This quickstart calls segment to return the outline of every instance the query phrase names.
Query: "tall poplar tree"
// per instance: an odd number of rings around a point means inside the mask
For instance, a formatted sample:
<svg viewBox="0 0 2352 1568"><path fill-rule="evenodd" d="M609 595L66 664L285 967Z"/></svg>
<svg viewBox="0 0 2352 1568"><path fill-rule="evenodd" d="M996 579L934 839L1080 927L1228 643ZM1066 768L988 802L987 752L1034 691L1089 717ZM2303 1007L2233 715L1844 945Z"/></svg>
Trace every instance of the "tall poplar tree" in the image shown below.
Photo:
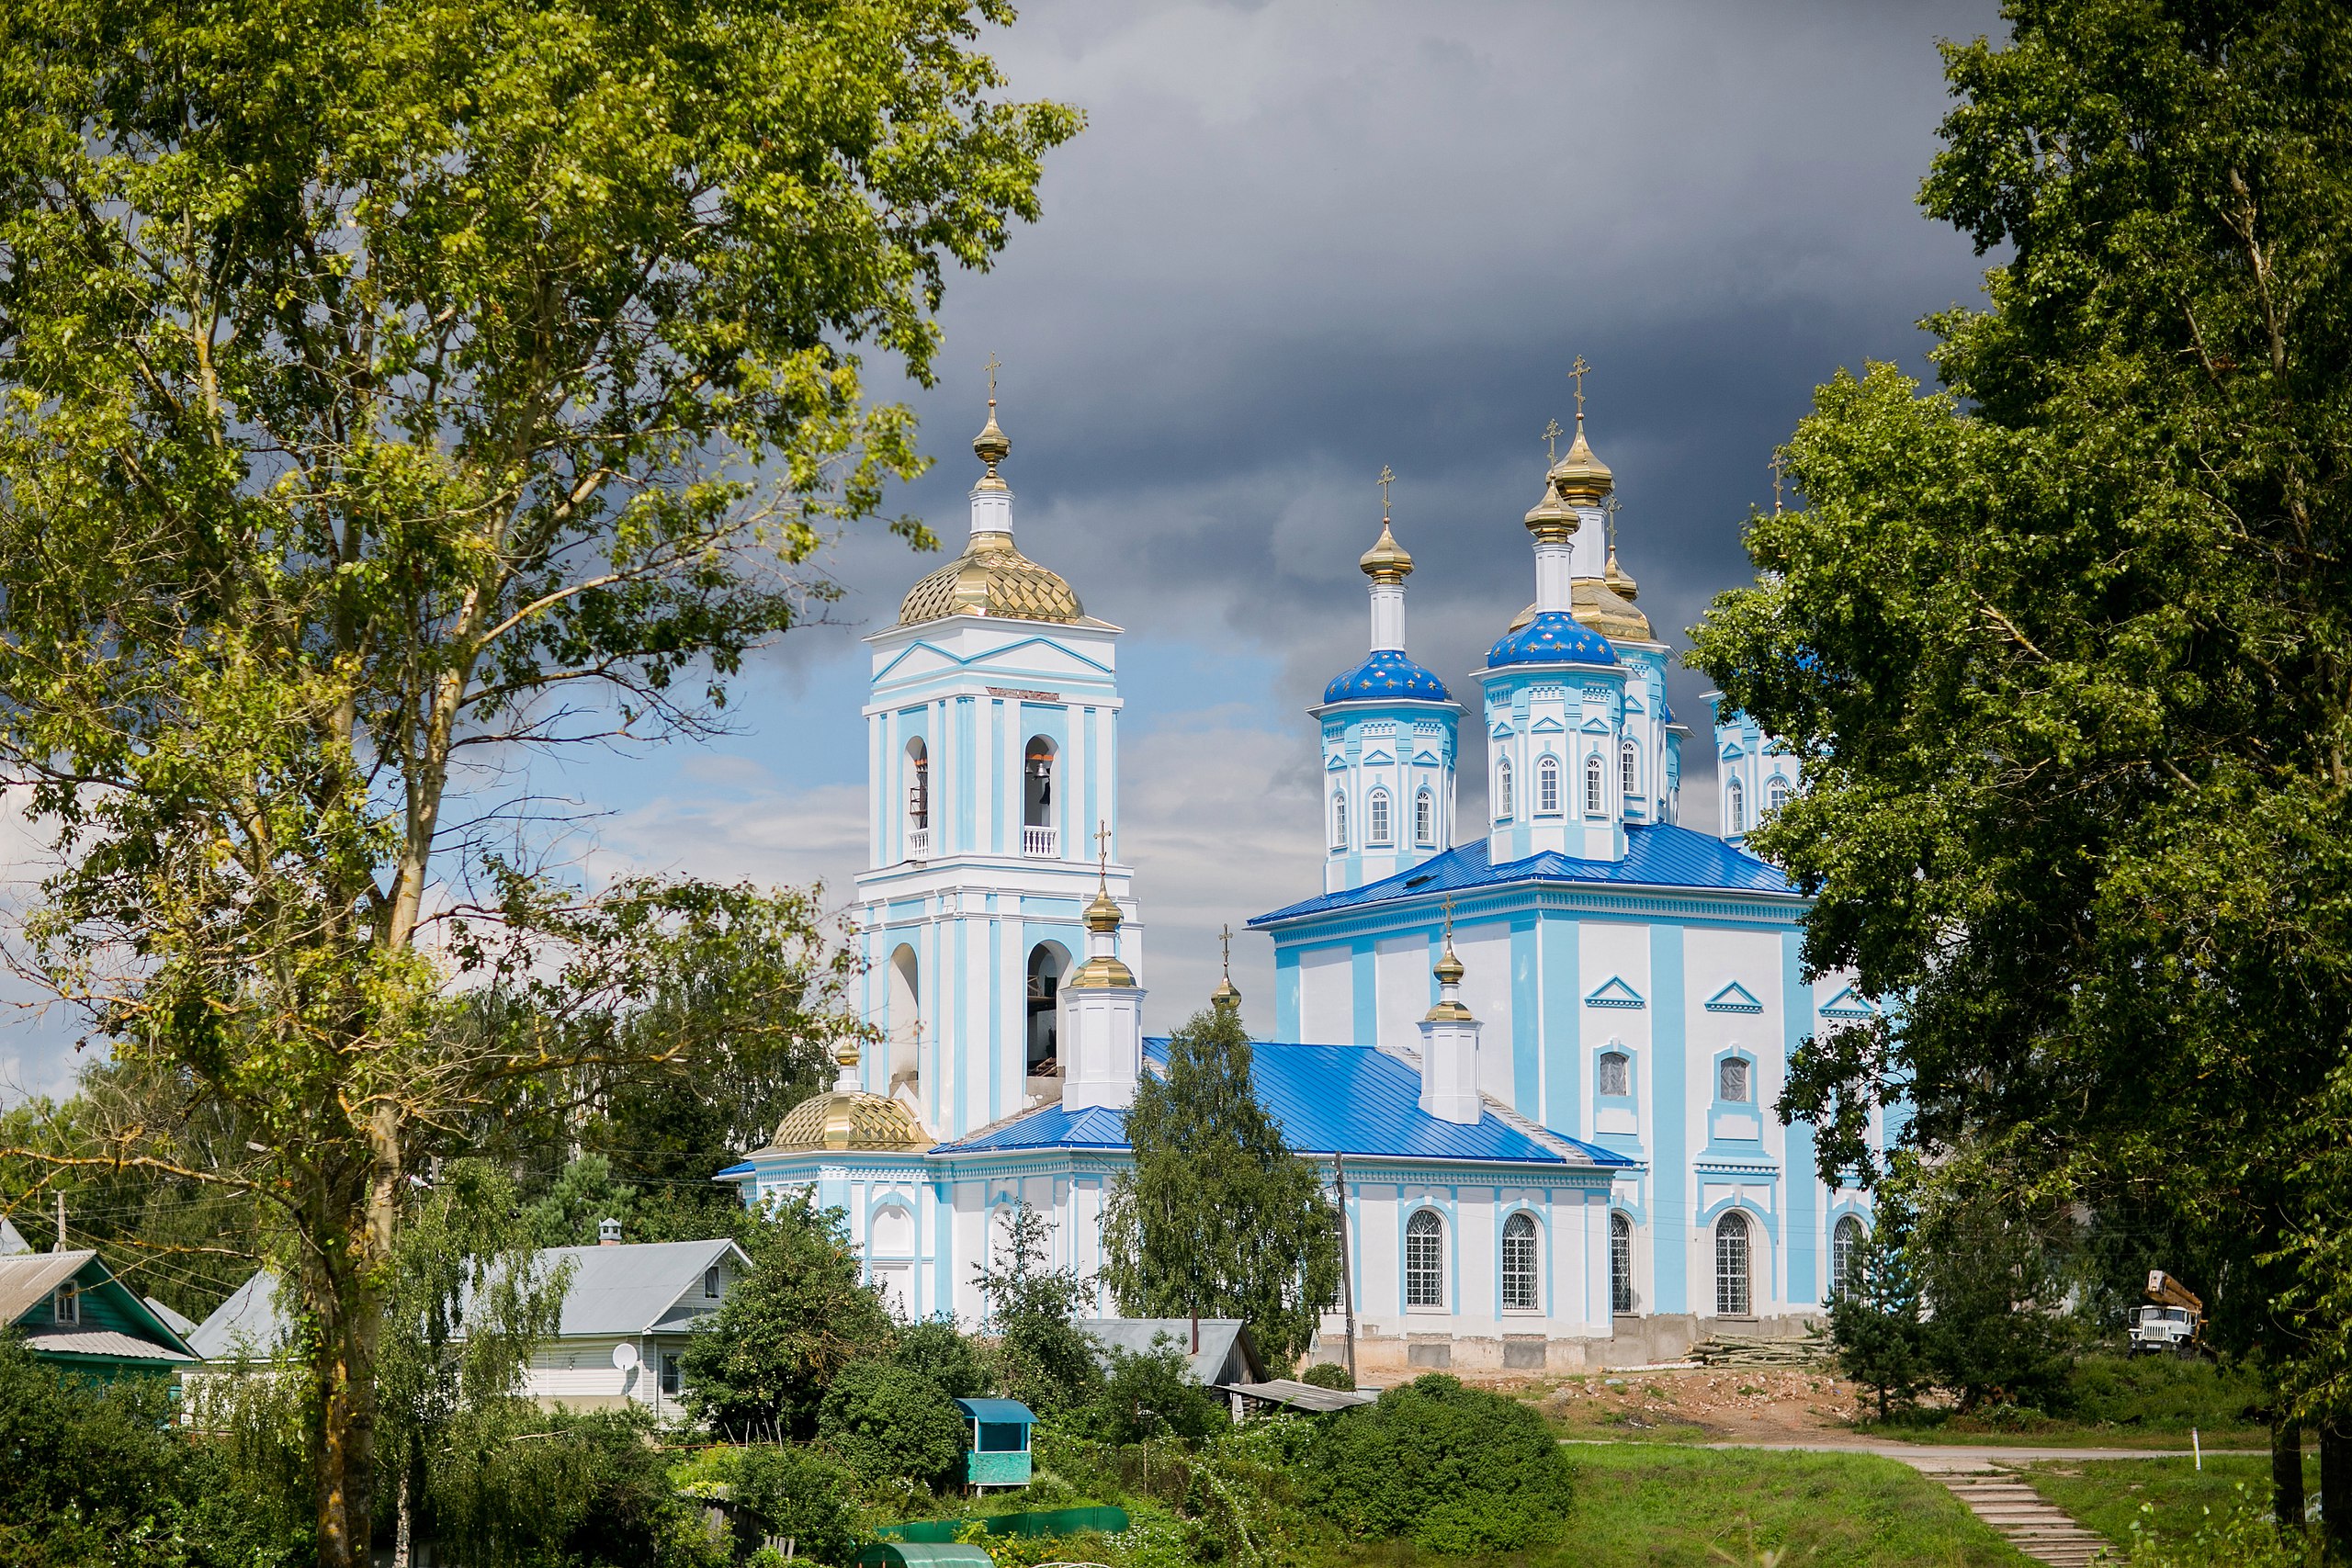
<svg viewBox="0 0 2352 1568"><path fill-rule="evenodd" d="M150 0L58 0L0 6L0 764L56 845L31 956L118 1055L233 1111L245 1138L221 1167L188 1160L167 1119L125 1126L108 1157L253 1191L269 1201L313 1347L319 1551L331 1568L366 1561L373 1509L376 1353L406 1177L422 1152L515 1082L568 1065L562 1040L452 1035L440 997L456 968L629 987L625 940L678 914L644 887L623 897L647 922L602 921L493 852L496 768L523 747L702 733L746 656L831 593L814 554L921 466L907 410L868 403L859 355L876 350L927 378L945 271L987 265L1014 221L1035 217L1040 156L1076 130L1071 110L1009 101L977 34L1012 17L1004 0L259 0L198 7Z"/></svg>
<svg viewBox="0 0 2352 1568"><path fill-rule="evenodd" d="M1143 1077L1125 1122L1136 1167L1114 1181L1106 1208L1102 1276L1123 1312L1133 1315L1237 1317L1245 1321L1266 1360L1287 1369L1309 1346L1319 1319L1339 1294L1338 1218L1314 1164L1289 1151L1278 1124L1255 1097L1250 1041L1234 1008L1219 1006L1197 1014L1170 1038L1165 1072Z"/></svg>
<svg viewBox="0 0 2352 1568"><path fill-rule="evenodd" d="M1805 789L1753 840L1817 900L1805 937L1811 964L1858 969L1865 991L1903 1000L1883 1023L1810 1041L1794 1065L1781 1111L1820 1121L1824 1171L1867 1168L1863 1121L1873 1098L1907 1095L1913 1141L2034 1202L2082 1199L2199 1238L2214 1334L2285 1372L2284 1406L2324 1422L2323 1469L2342 1478L2334 1529L2352 1531L2352 1348L2345 1344L2346 1209L2327 1200L2352 1117L2352 35L2340 6L2316 1L2011 0L2008 42L1946 46L1954 107L1922 197L1928 211L2007 256L1988 273L1989 306L1933 317L1937 392L1882 365L1826 384L1786 450L1804 506L1750 523L1758 586L1722 596L1697 634L1696 663L1804 759Z"/></svg>

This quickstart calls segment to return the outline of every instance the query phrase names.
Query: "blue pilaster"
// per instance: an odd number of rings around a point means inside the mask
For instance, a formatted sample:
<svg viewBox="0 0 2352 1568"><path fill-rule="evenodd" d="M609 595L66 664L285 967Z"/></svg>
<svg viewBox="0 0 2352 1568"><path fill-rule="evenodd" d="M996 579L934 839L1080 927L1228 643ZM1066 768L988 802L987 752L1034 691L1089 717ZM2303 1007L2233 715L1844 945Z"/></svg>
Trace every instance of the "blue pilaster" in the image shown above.
<svg viewBox="0 0 2352 1568"><path fill-rule="evenodd" d="M1652 932L1653 1080L1650 1120L1656 1154L1649 1193L1657 1312L1690 1312L1688 1268L1695 1195L1689 1165L1685 956L1683 927L1661 922Z"/></svg>
<svg viewBox="0 0 2352 1568"><path fill-rule="evenodd" d="M1787 1198L1786 1246L1788 1260L1787 1301L1795 1304L1813 1304L1821 1299L1817 1232L1820 1222L1820 1190L1814 1166L1811 1125L1800 1120L1785 1129L1783 1181ZM1783 1042L1787 1057L1792 1057L1811 1031L1813 1012L1812 987L1804 977L1802 930L1782 932Z"/></svg>
<svg viewBox="0 0 2352 1568"><path fill-rule="evenodd" d="M1539 968L1539 932L1536 916L1514 916L1510 928L1510 959L1512 1002L1512 1107L1524 1116L1540 1121L1542 1114L1542 977Z"/></svg>
<svg viewBox="0 0 2352 1568"><path fill-rule="evenodd" d="M1580 1136L1584 1054L1581 1048L1579 921L1557 917L1545 919L1539 928L1542 959L1545 1098L1543 1119L1545 1125L1568 1135Z"/></svg>

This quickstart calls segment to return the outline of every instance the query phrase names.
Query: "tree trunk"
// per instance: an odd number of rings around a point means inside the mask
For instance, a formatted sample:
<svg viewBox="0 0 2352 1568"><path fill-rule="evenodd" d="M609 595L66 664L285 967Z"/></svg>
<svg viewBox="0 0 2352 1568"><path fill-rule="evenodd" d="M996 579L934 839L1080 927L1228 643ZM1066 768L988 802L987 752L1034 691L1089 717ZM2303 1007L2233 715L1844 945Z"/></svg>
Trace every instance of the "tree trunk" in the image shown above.
<svg viewBox="0 0 2352 1568"><path fill-rule="evenodd" d="M414 1492L413 1467L402 1468L398 1503L392 1568L411 1568L413 1546Z"/></svg>
<svg viewBox="0 0 2352 1568"><path fill-rule="evenodd" d="M2352 1429L2347 1429L2338 1418L2324 1423L2320 1430L2321 1498L2324 1529L2329 1546L2331 1562L2352 1564Z"/></svg>
<svg viewBox="0 0 2352 1568"><path fill-rule="evenodd" d="M2272 1423L2271 1463L2274 1520L2283 1529L2301 1529L2306 1517L2301 1453L2301 1427L2300 1422L2281 1417Z"/></svg>

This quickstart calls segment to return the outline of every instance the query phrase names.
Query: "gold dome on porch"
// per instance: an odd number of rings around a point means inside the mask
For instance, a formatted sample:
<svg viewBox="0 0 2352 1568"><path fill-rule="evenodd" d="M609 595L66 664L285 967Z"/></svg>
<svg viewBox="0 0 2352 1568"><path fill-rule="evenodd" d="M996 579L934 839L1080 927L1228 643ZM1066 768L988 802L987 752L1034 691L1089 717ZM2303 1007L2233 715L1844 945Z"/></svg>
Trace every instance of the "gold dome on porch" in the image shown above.
<svg viewBox="0 0 2352 1568"><path fill-rule="evenodd" d="M960 614L1069 624L1085 618L1080 601L1060 575L1022 555L1007 534L975 535L963 554L917 581L903 598L899 625L911 626Z"/></svg>
<svg viewBox="0 0 2352 1568"><path fill-rule="evenodd" d="M776 1151L811 1150L919 1151L931 1147L933 1142L914 1117L902 1103L847 1086L859 1057L853 1043L843 1047L838 1058L842 1069L840 1085L794 1106L779 1122L771 1147Z"/></svg>

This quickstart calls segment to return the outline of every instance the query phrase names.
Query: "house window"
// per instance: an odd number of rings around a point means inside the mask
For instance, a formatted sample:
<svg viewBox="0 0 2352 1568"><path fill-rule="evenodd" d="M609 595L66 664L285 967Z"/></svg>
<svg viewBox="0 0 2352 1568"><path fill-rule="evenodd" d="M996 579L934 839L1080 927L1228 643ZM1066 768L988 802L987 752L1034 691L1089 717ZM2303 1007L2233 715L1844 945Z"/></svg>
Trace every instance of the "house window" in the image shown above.
<svg viewBox="0 0 2352 1568"><path fill-rule="evenodd" d="M1602 1054L1599 1058L1598 1090L1601 1096L1630 1097L1630 1059L1624 1053L1611 1051Z"/></svg>
<svg viewBox="0 0 2352 1568"><path fill-rule="evenodd" d="M660 1387L664 1395L676 1395L681 1392L680 1356L674 1353L666 1353L662 1356Z"/></svg>
<svg viewBox="0 0 2352 1568"><path fill-rule="evenodd" d="M1347 807L1344 795L1335 791L1332 799L1332 849L1337 850L1346 850L1348 843Z"/></svg>
<svg viewBox="0 0 2352 1568"><path fill-rule="evenodd" d="M78 1325L80 1321L79 1301L80 1292L77 1284L69 1281L57 1286L53 1292L51 1303L53 1322L60 1325Z"/></svg>
<svg viewBox="0 0 2352 1568"><path fill-rule="evenodd" d="M1631 1314L1634 1310L1632 1223L1624 1213L1612 1213L1610 1224L1610 1253L1611 1311L1615 1314Z"/></svg>
<svg viewBox="0 0 2352 1568"><path fill-rule="evenodd" d="M714 1266L706 1270L703 1282L703 1293L706 1299L716 1300L719 1298L721 1293L720 1286L721 1277L719 1267Z"/></svg>
<svg viewBox="0 0 2352 1568"><path fill-rule="evenodd" d="M1539 814L1557 814L1560 810L1560 787L1558 764L1556 759L1547 755L1540 760L1538 766L1538 802L1537 810Z"/></svg>
<svg viewBox="0 0 2352 1568"><path fill-rule="evenodd" d="M1729 834L1736 835L1744 833L1747 829L1745 800L1743 785L1737 778L1731 778L1726 784L1726 815Z"/></svg>
<svg viewBox="0 0 2352 1568"><path fill-rule="evenodd" d="M1520 1213L1508 1219L1502 1234L1501 1288L1503 1310L1532 1312L1538 1309L1538 1242L1536 1223L1531 1214Z"/></svg>
<svg viewBox="0 0 2352 1568"><path fill-rule="evenodd" d="M1434 809L1433 799L1430 792L1425 789L1417 794L1415 811L1415 842L1421 847L1434 847Z"/></svg>
<svg viewBox="0 0 2352 1568"><path fill-rule="evenodd" d="M1752 1086L1749 1062L1741 1056L1725 1057L1719 1065L1718 1072L1719 1083L1718 1098L1723 1101L1732 1103L1748 1103L1752 1097Z"/></svg>
<svg viewBox="0 0 2352 1568"><path fill-rule="evenodd" d="M1621 790L1628 797L1637 793L1636 746L1630 740L1623 744L1621 750Z"/></svg>
<svg viewBox="0 0 2352 1568"><path fill-rule="evenodd" d="M1850 1214L1840 1217L1833 1230L1831 1294L1833 1300L1841 1295L1856 1282L1856 1274L1865 1239L1864 1228L1859 1218Z"/></svg>
<svg viewBox="0 0 2352 1568"><path fill-rule="evenodd" d="M1748 1316L1751 1307L1750 1279L1750 1227L1747 1216L1736 1209L1724 1214L1715 1229L1716 1309L1718 1315Z"/></svg>
<svg viewBox="0 0 2352 1568"><path fill-rule="evenodd" d="M1511 763L1507 757L1498 763L1494 814L1498 820L1509 820L1514 817L1514 808Z"/></svg>
<svg viewBox="0 0 2352 1568"><path fill-rule="evenodd" d="M1413 1214L1407 1226L1405 1254L1406 1304L1412 1307L1442 1307L1444 1303L1443 1222L1434 1211L1424 1209Z"/></svg>
<svg viewBox="0 0 2352 1568"><path fill-rule="evenodd" d="M1597 754L1588 757L1585 771L1585 810L1588 815L1597 816L1603 813L1603 771L1601 760Z"/></svg>
<svg viewBox="0 0 2352 1568"><path fill-rule="evenodd" d="M1784 777L1776 774L1770 781L1767 787L1767 810L1776 812L1785 806L1790 794L1789 783Z"/></svg>
<svg viewBox="0 0 2352 1568"><path fill-rule="evenodd" d="M1370 797L1368 804L1368 843L1377 846L1386 846L1391 843L1390 798L1385 790L1374 790Z"/></svg>

